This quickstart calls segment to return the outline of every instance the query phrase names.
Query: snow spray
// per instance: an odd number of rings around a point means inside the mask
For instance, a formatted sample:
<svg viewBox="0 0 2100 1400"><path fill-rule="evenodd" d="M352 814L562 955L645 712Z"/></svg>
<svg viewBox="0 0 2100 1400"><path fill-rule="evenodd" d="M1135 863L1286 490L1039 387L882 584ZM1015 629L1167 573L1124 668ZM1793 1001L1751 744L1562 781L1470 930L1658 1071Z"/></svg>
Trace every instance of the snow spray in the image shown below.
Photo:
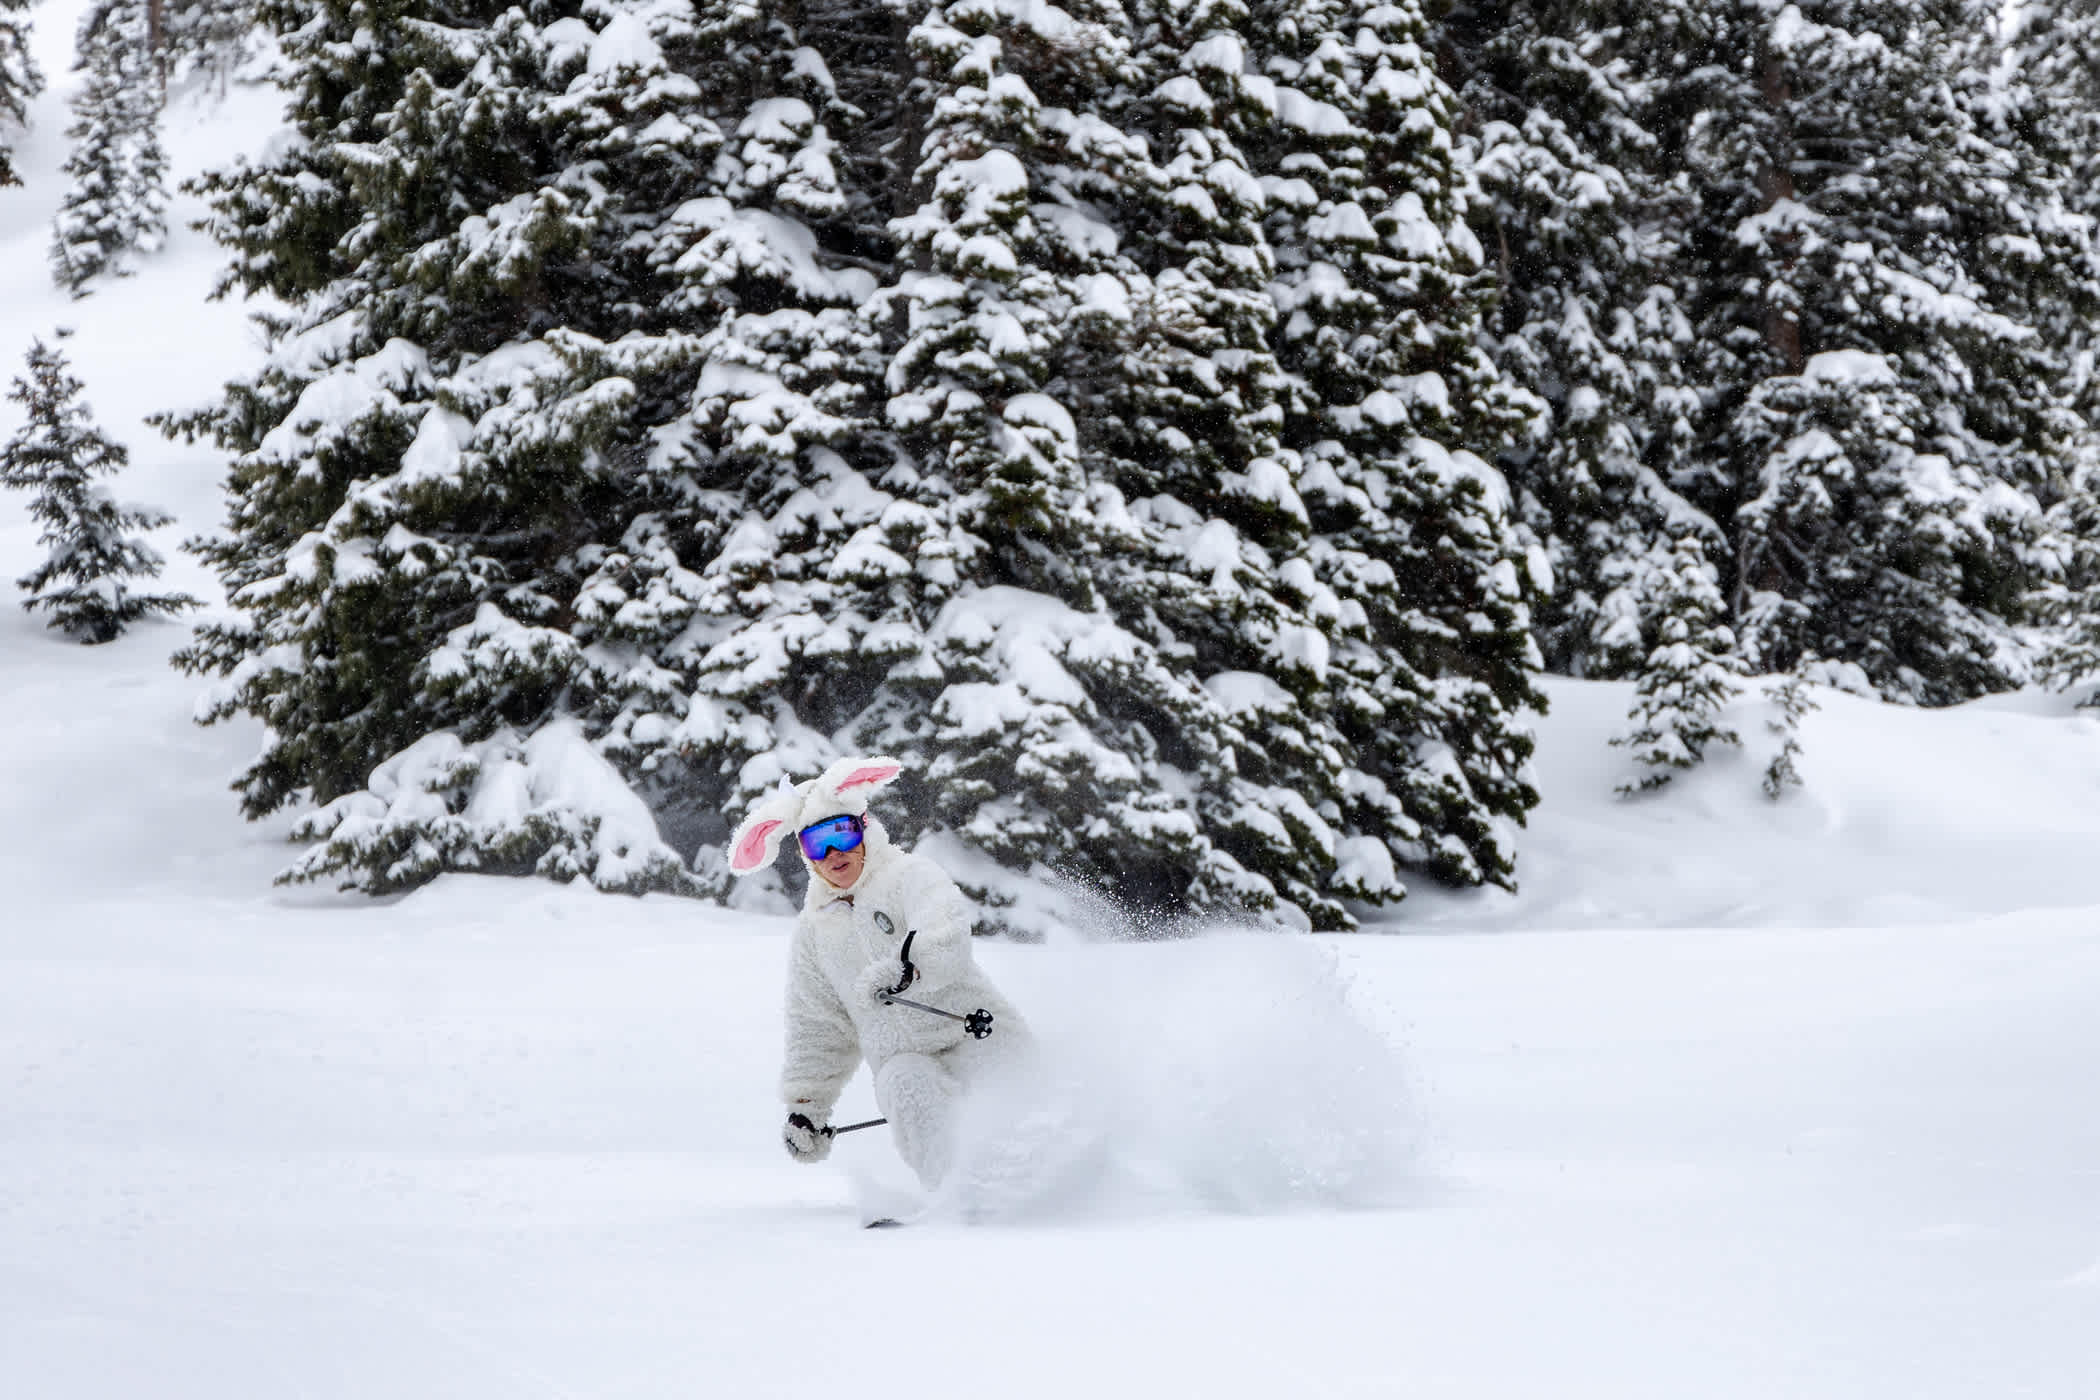
<svg viewBox="0 0 2100 1400"><path fill-rule="evenodd" d="M957 1133L958 1167L932 1210L977 1220L1222 1211L1245 1213L1397 1204L1408 1196L1417 1140L1398 1054L1352 1007L1332 950L1311 937L1218 929L1186 937L1140 941L1061 941L1001 951L996 976L1021 1006L1042 1047L1039 1060L989 1076L966 1104Z"/></svg>

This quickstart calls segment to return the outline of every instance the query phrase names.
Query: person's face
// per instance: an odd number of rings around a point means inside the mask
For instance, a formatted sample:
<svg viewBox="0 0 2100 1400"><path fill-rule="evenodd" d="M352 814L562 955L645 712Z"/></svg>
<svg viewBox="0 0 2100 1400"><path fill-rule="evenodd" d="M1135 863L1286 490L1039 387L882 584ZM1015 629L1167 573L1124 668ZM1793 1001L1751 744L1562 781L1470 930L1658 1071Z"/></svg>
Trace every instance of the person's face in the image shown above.
<svg viewBox="0 0 2100 1400"><path fill-rule="evenodd" d="M861 875L865 861L865 844L846 851L831 851L814 867L826 882L835 888L846 888L852 886Z"/></svg>

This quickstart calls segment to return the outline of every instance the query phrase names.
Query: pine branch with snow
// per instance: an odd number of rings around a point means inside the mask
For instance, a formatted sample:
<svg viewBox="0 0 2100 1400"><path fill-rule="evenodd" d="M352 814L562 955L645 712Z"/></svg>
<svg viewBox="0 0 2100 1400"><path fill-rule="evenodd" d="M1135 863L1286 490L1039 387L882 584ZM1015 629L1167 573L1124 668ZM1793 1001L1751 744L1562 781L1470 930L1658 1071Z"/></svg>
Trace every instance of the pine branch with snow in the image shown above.
<svg viewBox="0 0 2100 1400"><path fill-rule="evenodd" d="M1778 712L1776 718L1767 721L1767 729L1781 740L1780 746L1768 764L1762 779L1762 788L1769 799L1779 800L1788 789L1802 784L1796 761L1801 753L1800 726L1806 715L1821 708L1811 694L1809 676L1816 664L1814 656L1807 656L1792 670L1765 689L1765 696Z"/></svg>
<svg viewBox="0 0 2100 1400"><path fill-rule="evenodd" d="M1437 35L1465 116L1463 150L1479 188L1468 209L1471 226L1487 245L1499 295L1483 326L1484 341L1504 371L1544 406L1539 428L1497 458L1515 493L1517 515L1553 583L1535 602L1534 631L1550 670L1581 676L1634 676L1645 662L1674 538L1688 530L1719 536L1716 524L1670 485L1692 448L1701 404L1690 375L1693 290L1683 279L1687 179L1659 138L1669 127L1658 105L1669 89L1657 60L1675 41L1678 5L1627 7L1590 0L1461 0L1440 22Z"/></svg>
<svg viewBox="0 0 2100 1400"><path fill-rule="evenodd" d="M1481 351L1481 321L1496 288L1468 219L1469 179L1450 139L1458 102L1431 65L1427 21L1416 5L1337 3L1256 6L1248 24L1247 101L1236 121L1267 200L1265 230L1277 261L1275 353L1291 382L1279 435L1296 467L1295 488L1308 514L1310 586L1283 575L1318 622L1331 668L1312 707L1333 717L1333 744L1350 758L1337 775L1336 824L1355 856L1347 897L1375 903L1399 897L1401 870L1463 884L1513 881L1514 829L1537 798L1527 772L1531 744L1522 711L1544 706L1533 682L1541 659L1530 637L1530 606L1542 581L1517 534L1507 479L1470 447L1492 453L1532 432L1538 403Z"/></svg>
<svg viewBox="0 0 2100 1400"><path fill-rule="evenodd" d="M1992 124L2001 93L1986 75L1996 7L1959 0L1924 12L1894 0L1864 0L1825 11L1761 5L1703 14L1696 35L1717 59L1673 78L1699 210L1687 246L1708 270L1697 339L1698 373L1711 385L1698 462L1672 483L1726 527L1736 548L1728 590L1747 670L1787 669L1805 651L1859 666L1889 698L1941 704L2020 684L2032 674L2027 628L2068 547L2046 510L2061 448L2076 426L2047 292L2090 257L2034 149Z"/></svg>
<svg viewBox="0 0 2100 1400"><path fill-rule="evenodd" d="M328 811L297 874L389 889L453 868L522 868L624 888L685 886L687 877L662 848L635 860L602 844L633 824L548 816L603 811L601 772L587 763L520 760L551 726L574 725L601 762L640 782L667 726L683 699L648 645L676 635L691 611L684 574L662 568L661 541L691 513L676 477L704 341L679 324L682 255L722 226L717 201L694 197L696 173L734 174L694 73L728 74L698 38L691 16L652 9L582 19L397 14L384 35L387 66L347 58L354 15L315 24L289 9L275 13L298 81L294 113L308 139L205 181L218 235L238 253L230 279L296 307L265 368L212 410L168 427L211 434L235 455L229 533L198 547L219 570L245 619L203 630L182 663L224 676L212 714L255 713L271 721L272 743L240 782L251 815L310 797ZM477 758L441 796L420 778L386 779L401 802L372 792L387 764L440 733ZM572 800L550 789L524 805L500 794L521 762L538 777L581 784ZM420 811L444 830L419 847L411 833ZM442 200L420 172L444 172Z"/></svg>
<svg viewBox="0 0 2100 1400"><path fill-rule="evenodd" d="M465 870L498 875L532 874L565 882L580 878L607 892L689 891L693 884L682 860L660 837L649 809L571 720L543 724L529 738L507 728L469 747L450 731L429 734L376 768L363 788L303 817L294 838L316 843L280 877L279 884L335 878L346 887L379 894L411 889L444 872Z"/></svg>

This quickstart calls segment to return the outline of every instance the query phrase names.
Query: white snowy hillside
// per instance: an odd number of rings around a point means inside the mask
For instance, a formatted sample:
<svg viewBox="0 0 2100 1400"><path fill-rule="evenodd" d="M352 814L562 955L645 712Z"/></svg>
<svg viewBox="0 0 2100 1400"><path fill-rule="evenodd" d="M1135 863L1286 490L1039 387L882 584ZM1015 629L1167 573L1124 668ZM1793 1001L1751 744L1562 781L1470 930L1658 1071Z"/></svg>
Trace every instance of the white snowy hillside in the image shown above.
<svg viewBox="0 0 2100 1400"><path fill-rule="evenodd" d="M1095 1149L1092 1171L1016 1217L863 1232L859 1215L902 1176L879 1131L841 1142L829 1164L797 1168L777 1149L773 1098L786 925L657 896L638 901L535 883L451 877L396 903L282 894L268 884L284 849L234 814L222 785L246 738L190 726L188 684L161 668L169 626L93 649L58 643L13 609L0 624L0 883L0 1393L68 1400L123 1397L923 1394L927 1383L980 1385L1021 1398L1092 1394L1768 1397L2087 1397L2100 1382L2100 1120L2090 1070L2100 1051L2100 896L2067 843L2090 830L2096 757L2087 721L1999 709L1921 716L1832 703L1818 718L1800 831L1744 784L1625 809L1576 787L1622 691L1559 685L1546 743L1539 914L1458 902L1435 905L1432 934L983 947L980 957L1064 1057L1081 1091L1053 1141ZM860 1080L839 1118L873 1116ZM2034 841L2022 864L2000 815Z"/></svg>
<svg viewBox="0 0 2100 1400"><path fill-rule="evenodd" d="M1022 1126L1042 1150L993 1207L870 1232L861 1218L902 1201L902 1169L880 1129L841 1140L826 1164L798 1167L779 1149L776 1093L787 920L672 898L454 875L392 900L277 887L290 822L246 823L228 786L262 740L246 722L196 727L197 682L166 665L188 624L144 623L107 646L72 645L22 610L11 584L42 557L22 500L0 493L0 1397L47 1400L987 1397L1410 1397L1414 1400L2091 1400L2100 1373L2100 717L2037 691L1931 712L1821 691L1802 728L1801 786L1770 802L1758 782L1777 742L1755 690L1724 718L1746 741L1652 796L1620 800L1629 686L1551 680L1535 772L1543 801L1519 843L1518 894L1417 892L1374 930L1352 935L983 941L977 955L1050 1046L1059 1087ZM219 522L218 463L145 427L146 414L192 406L260 353L239 305L206 302L220 256L171 209L169 244L134 276L72 302L47 275L75 4L34 11L46 91L14 153L26 186L0 192L0 381L56 326L99 425L133 453L116 494L168 509L166 581L227 615L214 579L176 546ZM224 101L180 98L169 148L178 177L268 139L274 102L241 89ZM849 1087L838 1122L875 1115L865 1076Z"/></svg>

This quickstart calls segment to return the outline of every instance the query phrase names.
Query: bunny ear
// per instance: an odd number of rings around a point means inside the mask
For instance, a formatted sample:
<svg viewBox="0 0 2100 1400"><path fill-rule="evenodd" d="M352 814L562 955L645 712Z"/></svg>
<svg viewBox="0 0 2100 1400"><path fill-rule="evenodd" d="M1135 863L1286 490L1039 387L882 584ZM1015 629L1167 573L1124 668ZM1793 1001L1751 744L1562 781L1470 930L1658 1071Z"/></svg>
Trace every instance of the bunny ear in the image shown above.
<svg viewBox="0 0 2100 1400"><path fill-rule="evenodd" d="M844 759L825 774L834 792L842 794L861 788L877 788L894 780L902 771L902 762L886 757Z"/></svg>
<svg viewBox="0 0 2100 1400"><path fill-rule="evenodd" d="M802 804L802 794L791 787L767 796L741 823L731 840L729 862L732 874L747 875L765 868L773 862L786 828L794 819Z"/></svg>
<svg viewBox="0 0 2100 1400"><path fill-rule="evenodd" d="M778 819L768 818L751 824L741 830L732 847L730 862L732 871L739 875L753 872L773 862L779 843L779 833L785 823Z"/></svg>

